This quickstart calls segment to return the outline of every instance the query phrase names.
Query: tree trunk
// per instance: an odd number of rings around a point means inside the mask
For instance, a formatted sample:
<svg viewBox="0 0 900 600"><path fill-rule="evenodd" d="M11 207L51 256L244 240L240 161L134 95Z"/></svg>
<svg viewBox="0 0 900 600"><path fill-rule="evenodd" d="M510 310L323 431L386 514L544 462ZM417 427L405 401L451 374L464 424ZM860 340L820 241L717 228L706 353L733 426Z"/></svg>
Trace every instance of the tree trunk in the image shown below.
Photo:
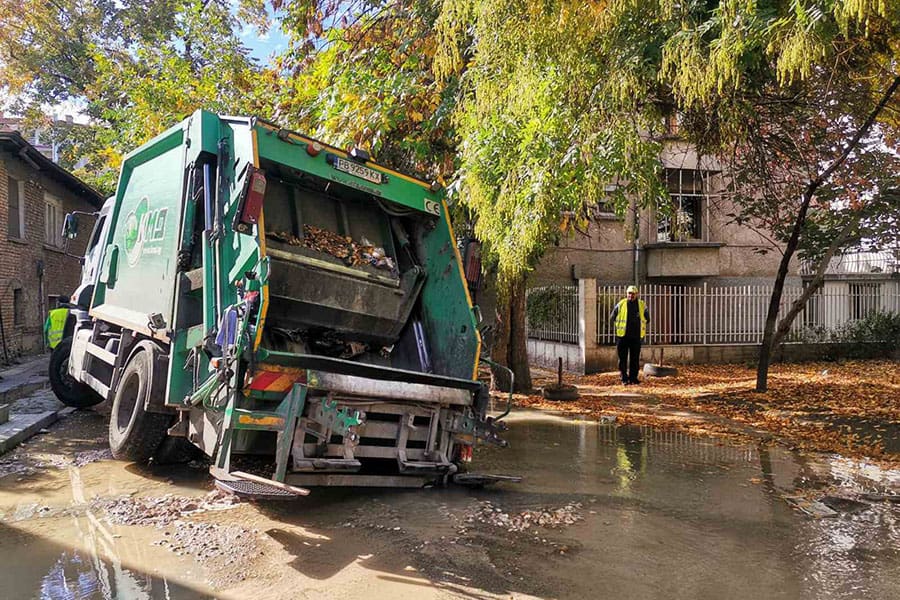
<svg viewBox="0 0 900 600"><path fill-rule="evenodd" d="M777 348L789 331L792 324L797 315L801 312L811 296L822 286L829 263L838 250L849 238L851 233L859 224L862 215L857 213L844 227L840 233L835 237L818 263L816 272L799 298L790 306L788 311L778 324L777 328L774 333L772 345Z"/></svg>
<svg viewBox="0 0 900 600"><path fill-rule="evenodd" d="M764 334L757 371L756 392L767 392L767 377L772 354L776 340L776 326L780 303L790 261L798 248L801 234L804 228L809 206L819 188L858 146L860 141L872 126L878 116L900 85L900 76L896 76L880 101L844 148L841 154L828 167L809 183L804 191L800 209L784 252L775 281L766 319ZM787 329L782 327L778 341ZM799 308L791 314L791 319L799 312Z"/></svg>
<svg viewBox="0 0 900 600"><path fill-rule="evenodd" d="M532 387L527 352L527 339L525 325L525 309L526 297L525 279L523 275L498 292L495 332L491 352L491 360L508 367L513 371L515 382L513 392L528 392ZM509 375L505 370L492 368L492 390L510 391Z"/></svg>

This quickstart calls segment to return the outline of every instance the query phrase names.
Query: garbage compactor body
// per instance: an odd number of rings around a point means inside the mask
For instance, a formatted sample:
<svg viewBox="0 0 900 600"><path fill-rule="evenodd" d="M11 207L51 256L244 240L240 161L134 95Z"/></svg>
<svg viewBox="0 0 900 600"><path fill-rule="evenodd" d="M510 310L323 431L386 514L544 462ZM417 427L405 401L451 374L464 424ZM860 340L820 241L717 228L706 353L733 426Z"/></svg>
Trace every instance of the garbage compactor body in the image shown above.
<svg viewBox="0 0 900 600"><path fill-rule="evenodd" d="M456 473L478 439L500 443L498 423L486 416L488 394L476 377L481 342L446 204L438 187L378 165L361 152L348 153L258 119L220 116L199 111L126 156L115 196L104 207L90 240L85 269L94 268L73 296L75 318L64 366L68 390L111 401L110 443L116 457L147 461L173 445L188 442L212 457L217 472L227 475L239 457L256 456L271 467L265 477L284 484L412 486L440 480Z"/></svg>

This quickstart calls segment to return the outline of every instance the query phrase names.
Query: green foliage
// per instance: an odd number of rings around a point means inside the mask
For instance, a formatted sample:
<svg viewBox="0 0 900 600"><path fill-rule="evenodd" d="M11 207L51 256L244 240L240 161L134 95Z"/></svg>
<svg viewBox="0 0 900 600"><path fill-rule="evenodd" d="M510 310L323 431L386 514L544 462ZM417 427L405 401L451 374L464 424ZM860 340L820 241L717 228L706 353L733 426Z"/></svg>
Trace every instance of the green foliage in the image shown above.
<svg viewBox="0 0 900 600"><path fill-rule="evenodd" d="M564 289L554 286L539 288L535 288L528 293L528 298L526 306L526 316L529 326L533 328L540 328L553 325L559 320L559 307L566 294Z"/></svg>
<svg viewBox="0 0 900 600"><path fill-rule="evenodd" d="M638 197L645 205L663 200L659 174L659 144L644 135L660 115L652 104L637 106L634 97L623 87L610 85L603 46L605 41L591 24L598 16L590 6L562 2L532 5L502 0L475 2L448 0L438 24L438 36L447 43L436 58L436 70L443 79L460 73L460 100L454 116L459 136L459 170L451 192L477 216L476 233L488 252L498 258L500 281L518 278L534 265L557 234L564 213L584 214L585 208L602 201L606 184L619 183L614 199L618 212L624 212L628 197Z"/></svg>
<svg viewBox="0 0 900 600"><path fill-rule="evenodd" d="M861 319L847 322L835 328L821 326L805 328L788 339L792 342L811 343L830 343L844 345L844 350L840 353L847 358L881 358L894 355L900 350L900 313L889 311L876 311Z"/></svg>
<svg viewBox="0 0 900 600"><path fill-rule="evenodd" d="M851 322L833 334L833 338L838 341L850 344L848 355L852 358L871 358L889 356L900 350L900 313L880 311L871 314L863 319Z"/></svg>
<svg viewBox="0 0 900 600"><path fill-rule="evenodd" d="M358 146L369 150L378 160L394 167L441 181L455 170L452 126L449 116L456 99L456 81L437 82L432 74L432 59L436 45L433 26L437 13L430 2L399 0L388 2L338 4L296 1L287 7L283 23L292 48L279 57L274 68L266 74L266 88L274 102L274 113L280 122L344 147Z"/></svg>
<svg viewBox="0 0 900 600"><path fill-rule="evenodd" d="M256 107L254 89L258 71L235 33L239 24L231 14L231 3L224 0L168 0L161 2L146 0L54 0L0 1L0 81L5 81L5 91L18 99L13 109L32 118L36 125L44 106L62 101L76 101L91 119L90 126L72 129L64 159L75 157L88 160L88 166L77 174L108 194L114 187L122 155L200 107L231 114L253 112Z"/></svg>

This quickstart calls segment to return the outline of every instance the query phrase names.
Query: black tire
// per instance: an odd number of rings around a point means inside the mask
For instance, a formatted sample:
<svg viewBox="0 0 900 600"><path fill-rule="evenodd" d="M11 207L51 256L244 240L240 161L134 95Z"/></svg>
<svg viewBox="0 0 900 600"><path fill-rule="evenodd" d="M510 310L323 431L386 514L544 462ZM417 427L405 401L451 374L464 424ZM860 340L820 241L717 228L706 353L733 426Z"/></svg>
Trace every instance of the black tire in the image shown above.
<svg viewBox="0 0 900 600"><path fill-rule="evenodd" d="M116 390L111 412L109 431L109 442L113 456L117 459L145 463L154 455L166 437L172 418L169 414L149 412L144 409L150 397L158 392L162 382L153 382L153 367L151 350L139 347L132 355L123 372Z"/></svg>
<svg viewBox="0 0 900 600"><path fill-rule="evenodd" d="M49 362L49 370L48 375L51 389L60 401L67 406L77 408L87 408L98 404L103 401L102 397L86 384L77 381L68 374L68 365L72 342L72 338L68 337L60 341L52 351Z"/></svg>
<svg viewBox="0 0 900 600"><path fill-rule="evenodd" d="M579 393L576 386L567 384L553 384L543 387L542 394L545 399L553 401L569 401L579 399Z"/></svg>
<svg viewBox="0 0 900 600"><path fill-rule="evenodd" d="M665 377L676 376L678 372L677 368L652 364L650 363L645 363L643 370L644 375L654 377Z"/></svg>
<svg viewBox="0 0 900 600"><path fill-rule="evenodd" d="M155 452L153 459L154 464L184 464L196 459L205 458L204 454L184 437L175 437L167 435Z"/></svg>

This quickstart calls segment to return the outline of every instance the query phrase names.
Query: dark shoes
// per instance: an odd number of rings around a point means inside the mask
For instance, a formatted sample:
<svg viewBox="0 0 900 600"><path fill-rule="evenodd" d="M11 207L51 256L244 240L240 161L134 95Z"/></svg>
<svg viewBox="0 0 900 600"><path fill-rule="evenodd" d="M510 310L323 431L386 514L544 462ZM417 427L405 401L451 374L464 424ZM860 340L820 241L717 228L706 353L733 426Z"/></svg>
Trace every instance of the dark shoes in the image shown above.
<svg viewBox="0 0 900 600"><path fill-rule="evenodd" d="M629 380L625 379L623 379L621 383L626 386L631 384L631 382Z"/></svg>
<svg viewBox="0 0 900 600"><path fill-rule="evenodd" d="M639 385L640 383L641 382L637 379L632 379L634 380L630 380L629 383L631 385Z"/></svg>

